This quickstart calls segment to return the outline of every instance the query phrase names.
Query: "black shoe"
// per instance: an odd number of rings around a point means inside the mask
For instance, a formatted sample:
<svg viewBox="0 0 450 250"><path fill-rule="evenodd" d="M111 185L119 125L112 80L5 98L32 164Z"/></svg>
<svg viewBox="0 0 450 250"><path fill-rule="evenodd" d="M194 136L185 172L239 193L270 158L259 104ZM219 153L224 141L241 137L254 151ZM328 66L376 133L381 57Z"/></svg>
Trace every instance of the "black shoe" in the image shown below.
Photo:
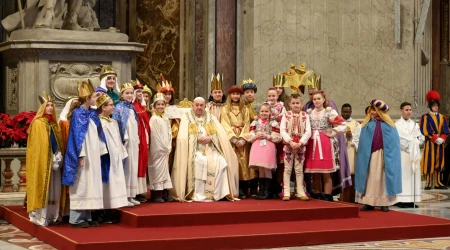
<svg viewBox="0 0 450 250"><path fill-rule="evenodd" d="M245 199L246 197L246 195L245 195L243 190L241 189L239 189L239 199Z"/></svg>
<svg viewBox="0 0 450 250"><path fill-rule="evenodd" d="M164 203L164 199L163 199L159 197L155 198L151 198L150 201L150 202L155 203Z"/></svg>
<svg viewBox="0 0 450 250"><path fill-rule="evenodd" d="M257 191L258 189L258 178L254 178L256 179L253 179L249 181L250 193L251 197L256 197L258 193Z"/></svg>
<svg viewBox="0 0 450 250"><path fill-rule="evenodd" d="M431 187L425 187L424 190L431 190Z"/></svg>
<svg viewBox="0 0 450 250"><path fill-rule="evenodd" d="M384 212L389 212L389 207L387 206L381 206L381 211Z"/></svg>
<svg viewBox="0 0 450 250"><path fill-rule="evenodd" d="M96 221L88 221L88 225L91 227L98 227L99 225L100 224Z"/></svg>
<svg viewBox="0 0 450 250"><path fill-rule="evenodd" d="M136 194L135 200L139 201L139 202L143 203L147 201L146 195L142 194L138 194L137 196Z"/></svg>
<svg viewBox="0 0 450 250"><path fill-rule="evenodd" d="M333 196L330 194L324 194L324 200L329 202L333 202L334 200L333 201Z"/></svg>
<svg viewBox="0 0 450 250"><path fill-rule="evenodd" d="M88 228L90 225L86 222L81 222L83 223L73 224L70 223L71 226L75 228Z"/></svg>
<svg viewBox="0 0 450 250"><path fill-rule="evenodd" d="M370 211L374 210L374 207L369 205L364 204L360 209L360 211Z"/></svg>
<svg viewBox="0 0 450 250"><path fill-rule="evenodd" d="M435 189L447 190L448 188L445 186L439 186L435 187Z"/></svg>

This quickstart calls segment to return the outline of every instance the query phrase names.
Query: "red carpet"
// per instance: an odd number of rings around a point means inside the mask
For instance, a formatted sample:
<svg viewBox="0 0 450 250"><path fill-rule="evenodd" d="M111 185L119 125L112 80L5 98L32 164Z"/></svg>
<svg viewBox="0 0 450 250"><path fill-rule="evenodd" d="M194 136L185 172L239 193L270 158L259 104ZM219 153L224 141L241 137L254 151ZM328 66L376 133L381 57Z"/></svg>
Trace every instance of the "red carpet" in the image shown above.
<svg viewBox="0 0 450 250"><path fill-rule="evenodd" d="M114 225L102 225L98 228L78 229L72 228L67 224L48 227L38 227L29 222L26 212L22 207L1 207L0 213L6 220L28 233L59 249L82 250L106 249L110 250L121 249L233 249L282 247L321 244L416 238L441 237L450 236L450 220L393 211L386 213L379 211L359 212L359 217L355 217L358 207L341 203L330 203L318 201L302 202L297 201L283 202L278 200L268 201L245 200L237 202L144 204L139 207L124 209L121 223ZM333 209L339 210L344 216L339 216ZM249 210L258 215L253 216ZM240 223L237 218L244 220ZM244 219L245 215L251 219ZM312 217L308 218L308 212Z"/></svg>

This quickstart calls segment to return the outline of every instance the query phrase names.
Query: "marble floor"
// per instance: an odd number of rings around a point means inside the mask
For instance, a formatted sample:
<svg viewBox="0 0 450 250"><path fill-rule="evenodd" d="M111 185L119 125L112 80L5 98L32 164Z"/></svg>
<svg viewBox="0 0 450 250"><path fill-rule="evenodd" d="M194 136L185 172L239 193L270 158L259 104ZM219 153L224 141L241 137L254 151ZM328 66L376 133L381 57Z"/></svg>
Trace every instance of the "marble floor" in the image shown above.
<svg viewBox="0 0 450 250"><path fill-rule="evenodd" d="M358 250L392 249L411 249L432 250L439 249L446 250L450 249L450 237L444 238L435 238L392 241L384 241L357 243L337 244L282 248L275 248L271 250L321 250L325 249L342 250ZM422 197L423 202L417 204L420 208L411 208L403 209L395 207L391 207L391 209L400 211L450 219L450 190L429 190L423 192ZM38 250L46 250L55 249L13 226L5 221L0 220L0 250L21 250L25 249Z"/></svg>

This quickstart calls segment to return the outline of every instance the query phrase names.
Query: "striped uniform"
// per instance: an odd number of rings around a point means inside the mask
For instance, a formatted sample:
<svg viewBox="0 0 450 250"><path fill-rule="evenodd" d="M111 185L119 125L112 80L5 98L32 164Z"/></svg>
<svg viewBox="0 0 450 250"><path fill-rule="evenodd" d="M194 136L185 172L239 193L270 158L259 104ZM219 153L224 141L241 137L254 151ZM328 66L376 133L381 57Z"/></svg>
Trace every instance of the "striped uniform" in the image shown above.
<svg viewBox="0 0 450 250"><path fill-rule="evenodd" d="M431 181L428 177L435 172L435 171L439 173L444 170L444 144L439 145L434 142L439 138L442 138L445 142L449 131L448 124L446 118L441 114L436 115L432 112L430 112L421 116L420 127L421 133L425 136L426 140L424 146L423 156L421 160L421 166L422 174L427 175L427 187L431 187ZM436 178L436 185L443 186L440 182L439 178Z"/></svg>

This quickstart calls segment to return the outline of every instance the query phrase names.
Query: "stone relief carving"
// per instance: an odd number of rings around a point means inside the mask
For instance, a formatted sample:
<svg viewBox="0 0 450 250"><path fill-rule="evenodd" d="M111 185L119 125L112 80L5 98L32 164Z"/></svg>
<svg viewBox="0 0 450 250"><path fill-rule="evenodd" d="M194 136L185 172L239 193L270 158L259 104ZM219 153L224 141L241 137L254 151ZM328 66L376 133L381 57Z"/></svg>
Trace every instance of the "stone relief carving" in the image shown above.
<svg viewBox="0 0 450 250"><path fill-rule="evenodd" d="M55 99L55 103L56 107L62 107L65 99L71 95L77 95L77 87L78 83L84 80L90 79L95 86L99 86L99 77L101 69L104 65L111 65L111 62L93 62L89 63L81 62L61 62L49 61L49 80L50 88L51 92Z"/></svg>
<svg viewBox="0 0 450 250"><path fill-rule="evenodd" d="M6 67L7 81L7 93L6 97L7 101L7 110L14 110L18 108L18 70L17 66L12 67L8 66Z"/></svg>
<svg viewBox="0 0 450 250"><path fill-rule="evenodd" d="M96 14L92 7L96 5L96 0L27 0L25 7L22 11L23 13L23 19L19 12L13 14L8 16L2 20L3 27L9 32L22 28L21 22L23 21L25 28L49 28L56 29L79 30L85 30L92 31L100 28Z"/></svg>

